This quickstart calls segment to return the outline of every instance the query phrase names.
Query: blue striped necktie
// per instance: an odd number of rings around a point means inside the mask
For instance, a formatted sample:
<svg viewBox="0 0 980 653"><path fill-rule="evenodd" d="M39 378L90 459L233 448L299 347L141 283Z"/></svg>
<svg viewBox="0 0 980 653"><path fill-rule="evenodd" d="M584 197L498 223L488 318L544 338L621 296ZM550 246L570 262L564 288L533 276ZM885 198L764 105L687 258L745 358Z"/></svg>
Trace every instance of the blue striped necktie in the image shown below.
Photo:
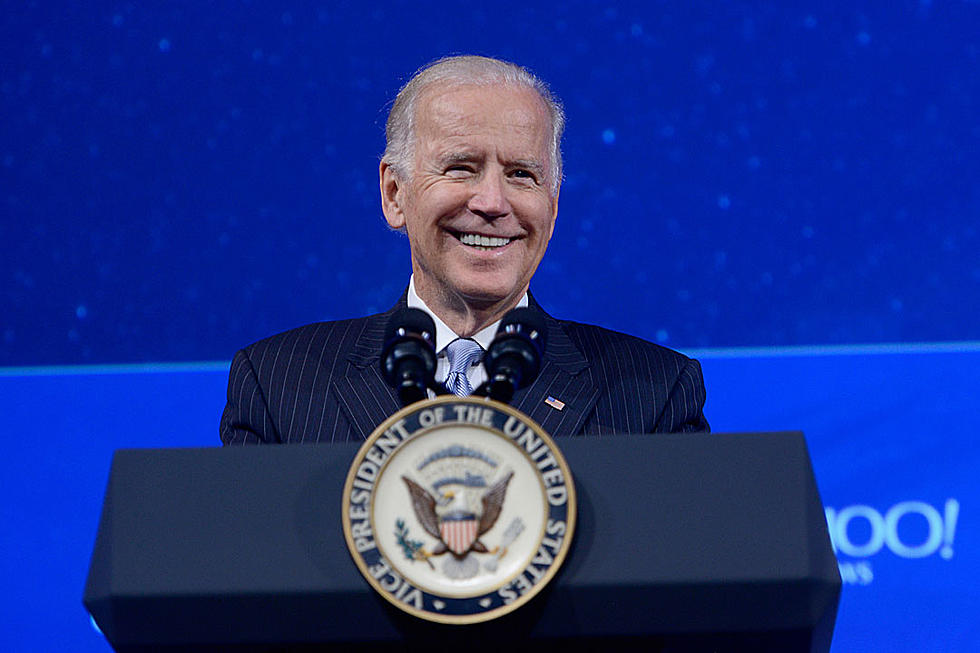
<svg viewBox="0 0 980 653"><path fill-rule="evenodd" d="M467 376L467 372L471 365L481 357L483 353L482 347L472 339L459 338L451 342L446 348L449 366L449 371L446 378L445 385L449 391L458 396L468 396L473 392L473 388Z"/></svg>

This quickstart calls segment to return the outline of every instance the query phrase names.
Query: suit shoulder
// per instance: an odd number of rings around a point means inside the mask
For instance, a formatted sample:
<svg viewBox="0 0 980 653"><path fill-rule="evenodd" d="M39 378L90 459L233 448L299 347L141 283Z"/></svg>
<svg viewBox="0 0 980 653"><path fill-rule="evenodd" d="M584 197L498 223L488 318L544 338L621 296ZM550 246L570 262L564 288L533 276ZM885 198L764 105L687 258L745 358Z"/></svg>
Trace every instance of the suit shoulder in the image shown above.
<svg viewBox="0 0 980 653"><path fill-rule="evenodd" d="M559 320L559 323L572 340L583 352L590 359L613 356L618 357L631 357L640 355L657 359L682 367L692 360L682 353L635 336L594 325L564 320Z"/></svg>

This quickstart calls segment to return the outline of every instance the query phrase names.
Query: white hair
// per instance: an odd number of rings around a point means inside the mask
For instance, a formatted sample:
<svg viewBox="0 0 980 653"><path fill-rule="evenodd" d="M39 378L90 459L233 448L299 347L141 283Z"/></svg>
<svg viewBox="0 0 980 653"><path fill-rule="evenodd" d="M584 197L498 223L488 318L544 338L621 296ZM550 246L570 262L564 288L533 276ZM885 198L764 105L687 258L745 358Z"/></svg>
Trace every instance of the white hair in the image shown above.
<svg viewBox="0 0 980 653"><path fill-rule="evenodd" d="M461 55L441 58L420 68L400 90L389 113L386 125L386 148L381 160L389 164L400 178L406 179L410 176L415 143L416 115L418 99L424 90L430 86L439 83L462 85L488 85L505 84L528 88L536 92L547 109L551 121L550 182L552 195L557 193L562 177L561 139L565 124L565 114L560 101L550 90L546 83L528 70L510 62L476 55Z"/></svg>

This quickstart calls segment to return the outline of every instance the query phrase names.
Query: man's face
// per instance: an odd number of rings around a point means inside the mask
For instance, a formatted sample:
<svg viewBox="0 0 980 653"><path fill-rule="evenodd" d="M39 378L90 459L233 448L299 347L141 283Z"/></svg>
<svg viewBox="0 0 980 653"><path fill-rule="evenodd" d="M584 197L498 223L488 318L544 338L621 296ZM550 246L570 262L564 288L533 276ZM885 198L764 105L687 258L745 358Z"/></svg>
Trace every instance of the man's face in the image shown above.
<svg viewBox="0 0 980 653"><path fill-rule="evenodd" d="M413 168L408 179L399 179L387 164L380 166L383 206L389 226L398 229L404 227L409 237L416 290L427 303L484 307L515 301L525 292L552 235L557 209L557 194L551 194L551 129L546 107L533 90L515 86L436 85L425 90L418 100Z"/></svg>

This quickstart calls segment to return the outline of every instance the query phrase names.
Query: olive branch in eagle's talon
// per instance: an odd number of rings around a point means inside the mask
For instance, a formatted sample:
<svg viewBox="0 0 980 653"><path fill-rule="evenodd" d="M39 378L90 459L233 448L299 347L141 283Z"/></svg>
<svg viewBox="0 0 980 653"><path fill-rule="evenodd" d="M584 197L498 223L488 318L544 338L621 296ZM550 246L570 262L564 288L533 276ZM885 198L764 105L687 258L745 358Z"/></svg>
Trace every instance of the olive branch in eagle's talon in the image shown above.
<svg viewBox="0 0 980 653"><path fill-rule="evenodd" d="M395 533L397 542L401 547L407 559L425 561L430 568L434 570L434 566L429 559L429 554L424 550L422 541L412 540L408 539L408 529L403 518L396 520L396 528Z"/></svg>

